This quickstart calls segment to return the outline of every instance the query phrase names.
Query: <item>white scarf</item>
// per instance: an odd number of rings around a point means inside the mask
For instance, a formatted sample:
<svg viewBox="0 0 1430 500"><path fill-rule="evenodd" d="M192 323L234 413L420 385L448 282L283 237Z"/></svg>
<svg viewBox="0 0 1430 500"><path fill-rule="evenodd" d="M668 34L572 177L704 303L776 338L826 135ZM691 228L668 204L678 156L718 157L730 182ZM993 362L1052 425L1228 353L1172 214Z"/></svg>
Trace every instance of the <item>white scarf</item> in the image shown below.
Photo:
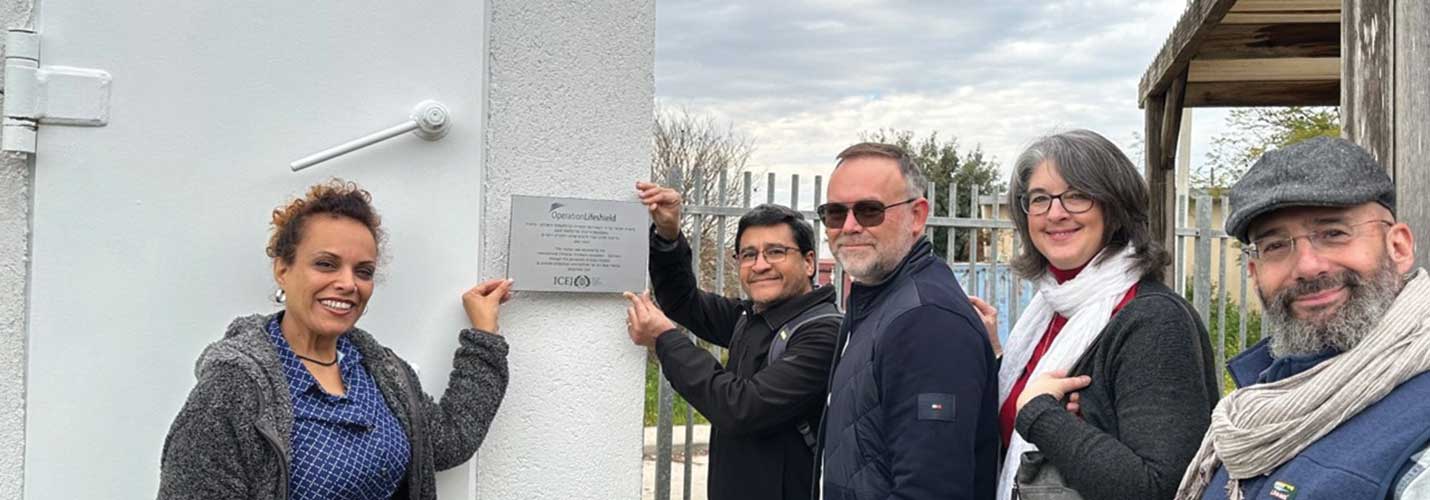
<svg viewBox="0 0 1430 500"><path fill-rule="evenodd" d="M1127 292L1141 278L1135 272L1134 249L1126 248L1100 262L1096 257L1073 279L1059 285L1049 272L1038 281L1038 291L1012 330L1004 346L1004 355L999 373L999 409L1009 397L1013 386L1020 377L1055 313L1067 318L1067 322L1029 376L1030 382L1045 373L1056 370L1069 370L1096 339L1111 318L1113 310ZM997 494L998 500L1010 500L1020 459L1024 452L1037 450L1036 446L1028 442L1014 430L1001 471Z"/></svg>
<svg viewBox="0 0 1430 500"><path fill-rule="evenodd" d="M1244 498L1239 481L1270 473L1299 454L1312 444L1387 395L1403 382L1430 370L1430 278L1424 269L1418 269L1401 291L1379 324L1355 347L1293 376L1275 382L1251 385L1237 390L1222 399L1212 414L1211 426L1182 480L1176 500L1201 499L1219 467L1227 468L1226 498L1237 500Z"/></svg>

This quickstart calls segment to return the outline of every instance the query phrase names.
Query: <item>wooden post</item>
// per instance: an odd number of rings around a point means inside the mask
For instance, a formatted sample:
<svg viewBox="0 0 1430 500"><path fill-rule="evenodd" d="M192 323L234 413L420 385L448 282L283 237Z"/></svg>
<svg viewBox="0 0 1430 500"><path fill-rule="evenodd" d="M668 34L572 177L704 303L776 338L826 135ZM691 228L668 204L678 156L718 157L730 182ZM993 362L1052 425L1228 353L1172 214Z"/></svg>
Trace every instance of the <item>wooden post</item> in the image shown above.
<svg viewBox="0 0 1430 500"><path fill-rule="evenodd" d="M1430 76L1430 3L1412 0L1342 0L1342 85L1341 106L1344 137L1366 148L1387 170L1397 185L1397 218L1409 224L1413 233L1425 241L1430 235L1430 202L1425 201L1420 191L1430 184L1430 125L1424 117L1430 116L1430 95L1425 95L1423 84ZM1430 257L1430 245L1420 244L1416 251L1417 263L1425 264Z"/></svg>
<svg viewBox="0 0 1430 500"><path fill-rule="evenodd" d="M1408 223L1420 242L1416 250L1417 264L1426 265L1430 260L1430 201L1426 200L1423 191L1430 183L1430 140L1430 97L1425 90L1425 82L1430 81L1430 3L1422 0L1399 0L1395 2L1394 68L1395 82L1394 108L1395 112L1392 165L1397 188L1397 218Z"/></svg>
<svg viewBox="0 0 1430 500"><path fill-rule="evenodd" d="M1150 191L1150 224L1154 239L1161 242L1164 248L1171 252L1175 243L1176 184L1175 161L1188 74L1184 71L1173 80L1166 94L1149 97L1146 102L1146 125L1144 141L1146 161L1146 175ZM1163 273L1164 283L1176 283L1173 271L1177 268L1170 263Z"/></svg>
<svg viewBox="0 0 1430 500"><path fill-rule="evenodd" d="M1162 143L1160 139L1162 135L1165 99L1160 95L1148 97L1145 107L1144 152L1144 171L1149 185L1150 193L1149 221L1153 239L1162 242L1163 247L1170 251L1174 242L1173 233L1175 226L1173 219L1175 211L1175 180L1163 165ZM1174 282L1173 267L1169 266L1163 273L1163 282L1169 285Z"/></svg>
<svg viewBox="0 0 1430 500"><path fill-rule="evenodd" d="M1342 0L1342 55L1341 104L1343 136L1365 148L1394 176L1393 149L1395 75L1394 70L1394 45L1396 28L1393 23L1394 0Z"/></svg>

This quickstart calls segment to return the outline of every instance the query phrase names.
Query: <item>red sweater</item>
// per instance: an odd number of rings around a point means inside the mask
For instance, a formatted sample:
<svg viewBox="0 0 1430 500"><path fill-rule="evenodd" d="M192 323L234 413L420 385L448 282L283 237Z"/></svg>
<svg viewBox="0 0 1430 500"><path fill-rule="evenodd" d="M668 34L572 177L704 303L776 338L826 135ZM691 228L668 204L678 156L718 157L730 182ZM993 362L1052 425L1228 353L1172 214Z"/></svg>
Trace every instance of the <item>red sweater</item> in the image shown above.
<svg viewBox="0 0 1430 500"><path fill-rule="evenodd" d="M1010 442L1016 416L1016 403L1029 380L1029 377L1039 361L1047 351L1069 319L1055 313L1047 329L1038 343L1022 373L1012 388L1009 396L1000 409L999 420L1003 448L1006 449ZM1070 270L1061 270L1051 266L1049 268L1057 282L1061 284L1077 276L1086 265ZM1138 286L1134 284L1115 307L1112 313L1114 315L1135 297Z"/></svg>

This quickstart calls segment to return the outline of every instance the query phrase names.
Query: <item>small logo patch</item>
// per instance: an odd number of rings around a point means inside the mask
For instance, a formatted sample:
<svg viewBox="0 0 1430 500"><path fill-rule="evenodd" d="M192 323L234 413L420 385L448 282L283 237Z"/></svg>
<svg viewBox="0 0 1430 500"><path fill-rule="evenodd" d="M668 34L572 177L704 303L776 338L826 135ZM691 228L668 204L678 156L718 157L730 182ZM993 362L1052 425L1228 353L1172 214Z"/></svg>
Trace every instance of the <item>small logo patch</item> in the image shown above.
<svg viewBox="0 0 1430 500"><path fill-rule="evenodd" d="M1295 486L1289 483L1281 481L1275 481L1270 492L1269 496L1278 500L1293 500L1297 494L1297 490Z"/></svg>
<svg viewBox="0 0 1430 500"><path fill-rule="evenodd" d="M953 394L937 393L922 393L917 396L917 420L923 420L946 421L951 422L955 420L954 412L956 399Z"/></svg>

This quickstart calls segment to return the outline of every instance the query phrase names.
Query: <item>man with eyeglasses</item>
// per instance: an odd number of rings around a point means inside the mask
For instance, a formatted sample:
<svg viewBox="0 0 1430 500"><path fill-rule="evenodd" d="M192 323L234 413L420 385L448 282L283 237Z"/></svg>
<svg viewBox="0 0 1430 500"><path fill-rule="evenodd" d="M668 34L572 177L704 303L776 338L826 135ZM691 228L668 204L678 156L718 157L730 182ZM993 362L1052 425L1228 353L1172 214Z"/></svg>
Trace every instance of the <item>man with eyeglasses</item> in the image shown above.
<svg viewBox="0 0 1430 500"><path fill-rule="evenodd" d="M1177 499L1373 499L1430 498L1430 475L1423 473L1430 463L1425 450L1430 429L1430 277L1414 263L1414 239L1408 226L1395 220L1395 184L1365 150L1343 139L1317 138L1264 154L1231 189L1227 231L1241 241L1263 306L1264 339L1230 361L1227 368L1239 388L1223 399L1213 412L1211 427L1181 484Z"/></svg>
<svg viewBox="0 0 1430 500"><path fill-rule="evenodd" d="M923 195L928 181L903 150L888 144L860 143L842 151L829 182L827 203L818 208L832 252L853 280L839 339L821 435L823 499L832 500L859 499L990 499L994 497L999 440L997 413L998 372L984 327L948 266L935 254L923 231L931 208Z"/></svg>
<svg viewBox="0 0 1430 500"><path fill-rule="evenodd" d="M649 268L655 296L628 294L628 331L634 343L653 350L670 385L711 422L707 498L736 500L809 498L812 487L814 431L818 428L828 372L840 319L833 286L811 287L815 272L814 231L799 212L773 203L756 207L738 220L734 255L741 288L749 299L739 300L698 289L692 262L692 250L680 229L681 197L675 190L640 181L636 187L652 218ZM674 330L677 322L702 339L729 349L726 365Z"/></svg>

